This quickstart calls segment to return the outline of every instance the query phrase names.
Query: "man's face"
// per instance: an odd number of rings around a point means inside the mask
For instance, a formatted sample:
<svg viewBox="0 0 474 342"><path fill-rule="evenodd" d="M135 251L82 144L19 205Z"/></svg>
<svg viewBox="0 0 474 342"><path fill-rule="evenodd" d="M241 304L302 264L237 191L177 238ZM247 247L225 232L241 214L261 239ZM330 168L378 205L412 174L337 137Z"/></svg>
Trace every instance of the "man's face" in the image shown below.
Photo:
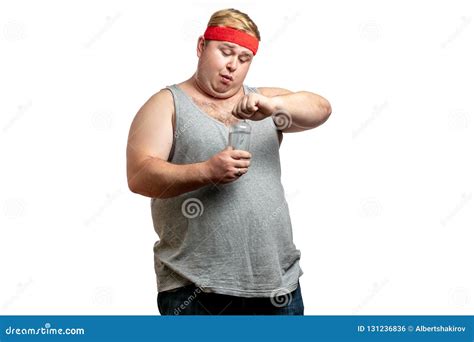
<svg viewBox="0 0 474 342"><path fill-rule="evenodd" d="M250 66L254 54L248 49L231 42L221 41L207 41L207 45L204 47L204 37L199 38L197 53L199 58L197 74L198 85L211 95L218 98L227 98L237 93L241 88Z"/></svg>

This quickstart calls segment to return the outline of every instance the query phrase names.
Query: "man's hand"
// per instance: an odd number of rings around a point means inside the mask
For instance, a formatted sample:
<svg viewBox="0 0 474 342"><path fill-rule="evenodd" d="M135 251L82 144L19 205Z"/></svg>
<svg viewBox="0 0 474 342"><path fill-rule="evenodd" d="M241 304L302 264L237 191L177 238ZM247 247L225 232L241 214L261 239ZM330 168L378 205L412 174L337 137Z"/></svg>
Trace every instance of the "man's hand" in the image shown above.
<svg viewBox="0 0 474 342"><path fill-rule="evenodd" d="M207 170L207 176L215 183L223 183L223 184L232 182L236 180L241 176L248 172L248 168L250 165L251 154L249 152L241 150L234 150L229 145L227 148L216 154L204 163Z"/></svg>
<svg viewBox="0 0 474 342"><path fill-rule="evenodd" d="M273 98L264 96L260 94L254 93L249 93L241 98L232 111L232 115L240 119L247 119L251 120L256 121L262 120L270 116L277 111L277 107Z"/></svg>

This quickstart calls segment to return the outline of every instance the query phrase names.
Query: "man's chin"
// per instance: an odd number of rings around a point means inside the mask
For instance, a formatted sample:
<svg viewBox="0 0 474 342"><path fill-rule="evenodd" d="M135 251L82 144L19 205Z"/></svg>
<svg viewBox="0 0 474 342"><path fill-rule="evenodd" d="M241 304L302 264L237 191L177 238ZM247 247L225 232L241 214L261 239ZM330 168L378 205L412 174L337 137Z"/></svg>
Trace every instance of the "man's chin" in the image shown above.
<svg viewBox="0 0 474 342"><path fill-rule="evenodd" d="M231 86L220 84L218 84L213 90L215 94L214 95L215 97L220 98L227 98L232 96L239 92L242 86L242 84L238 85L234 84Z"/></svg>

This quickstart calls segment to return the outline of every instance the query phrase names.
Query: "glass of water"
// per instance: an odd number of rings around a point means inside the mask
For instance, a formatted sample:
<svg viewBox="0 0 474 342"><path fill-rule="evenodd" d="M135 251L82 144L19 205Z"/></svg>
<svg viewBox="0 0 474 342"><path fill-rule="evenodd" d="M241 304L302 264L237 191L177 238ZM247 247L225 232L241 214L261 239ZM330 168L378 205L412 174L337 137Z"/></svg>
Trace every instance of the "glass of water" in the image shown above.
<svg viewBox="0 0 474 342"><path fill-rule="evenodd" d="M230 127L229 132L228 144L234 148L232 149L249 151L250 147L250 143L251 127L249 123L245 120L238 122Z"/></svg>

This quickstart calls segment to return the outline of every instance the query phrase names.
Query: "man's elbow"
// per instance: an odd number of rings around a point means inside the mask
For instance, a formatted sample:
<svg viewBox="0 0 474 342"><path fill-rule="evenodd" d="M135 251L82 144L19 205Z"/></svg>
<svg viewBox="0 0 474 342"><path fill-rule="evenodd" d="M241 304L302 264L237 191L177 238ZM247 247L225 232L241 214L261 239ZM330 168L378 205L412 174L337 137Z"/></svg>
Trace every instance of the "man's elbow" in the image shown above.
<svg viewBox="0 0 474 342"><path fill-rule="evenodd" d="M129 190L133 193L143 195L148 197L146 193L147 192L145 188L145 182L143 178L144 174L144 170L142 169L139 171L129 169L128 171L127 169L127 181Z"/></svg>
<svg viewBox="0 0 474 342"><path fill-rule="evenodd" d="M151 198L164 199L174 196L168 191L160 191L154 187L152 187L144 181L137 177L133 177L128 179L128 186L130 191L136 194ZM161 185L159 188L162 189Z"/></svg>
<svg viewBox="0 0 474 342"><path fill-rule="evenodd" d="M134 182L130 182L129 180L128 184L129 190L134 193L140 195L151 198L162 198L158 195L152 194L151 190L146 188L142 185L137 184Z"/></svg>
<svg viewBox="0 0 474 342"><path fill-rule="evenodd" d="M131 192L138 194L142 194L142 189L141 189L137 180L136 177L128 177L128 187Z"/></svg>
<svg viewBox="0 0 474 342"><path fill-rule="evenodd" d="M319 117L317 125L320 125L327 121L332 112L332 108L330 102L323 98L320 99L319 108Z"/></svg>
<svg viewBox="0 0 474 342"><path fill-rule="evenodd" d="M328 102L330 101L325 100L326 103L325 104L326 116L328 117L330 116L332 112L332 108L330 103Z"/></svg>
<svg viewBox="0 0 474 342"><path fill-rule="evenodd" d="M134 193L149 197L150 187L146 180L150 178L147 170L150 159L146 159L140 163L133 162L127 159L127 181L129 190Z"/></svg>

